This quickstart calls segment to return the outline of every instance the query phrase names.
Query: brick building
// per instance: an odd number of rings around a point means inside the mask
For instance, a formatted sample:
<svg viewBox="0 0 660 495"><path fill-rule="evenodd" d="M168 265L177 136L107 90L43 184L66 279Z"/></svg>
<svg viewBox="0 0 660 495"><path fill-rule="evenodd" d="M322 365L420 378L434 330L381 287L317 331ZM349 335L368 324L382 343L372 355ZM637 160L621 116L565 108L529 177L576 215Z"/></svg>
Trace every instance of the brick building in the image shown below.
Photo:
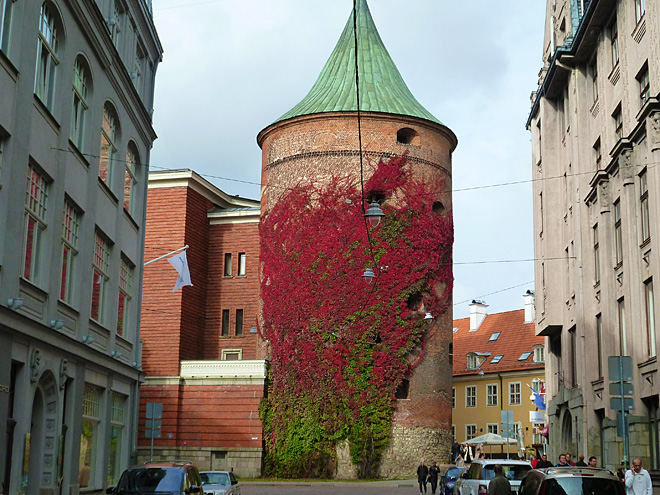
<svg viewBox="0 0 660 495"><path fill-rule="evenodd" d="M151 439L145 437L146 402L162 403L162 428L160 438L154 438L154 459L184 458L193 460L200 468L232 469L240 476L255 476L261 473L261 426L257 409L264 392L265 362L256 331L259 283L259 202L226 194L190 170L150 173L149 182L145 250L145 260L150 260L188 244L187 257L193 287L188 286L171 293L178 275L166 259L145 266L141 334L144 342L142 368L147 375L140 394L139 451L140 459L150 459Z"/></svg>
<svg viewBox="0 0 660 495"><path fill-rule="evenodd" d="M262 151L262 208L264 213L276 205L281 192L303 180L314 178L319 183L328 180L331 175L360 174L360 150L365 158L376 161L402 155L406 150L415 178L441 181L444 187L437 192L437 203L447 214L451 214L451 155L458 142L453 132L425 109L411 94L381 40L365 0L359 0L356 4L362 146L358 142L355 53L353 14L349 19L337 44L316 82L306 97L291 110L260 132L257 139ZM386 477L407 475L414 471L421 457L441 459L444 453L449 454L451 417L450 393L452 372L448 357L451 342L452 314L450 305L446 313L435 320L427 341L425 357L410 377L408 398L398 400L393 423L392 442L381 461L380 475ZM349 461L340 457L336 476L343 477L355 476Z"/></svg>

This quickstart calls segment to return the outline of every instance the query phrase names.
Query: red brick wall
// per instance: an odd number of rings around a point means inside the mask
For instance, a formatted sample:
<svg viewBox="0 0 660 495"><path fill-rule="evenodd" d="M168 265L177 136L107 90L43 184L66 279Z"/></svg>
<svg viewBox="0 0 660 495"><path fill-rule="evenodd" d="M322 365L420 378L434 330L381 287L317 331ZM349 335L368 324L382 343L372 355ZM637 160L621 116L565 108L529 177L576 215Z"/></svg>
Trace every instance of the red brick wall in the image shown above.
<svg viewBox="0 0 660 495"><path fill-rule="evenodd" d="M256 326L259 306L259 223L241 223L243 224L211 225L210 231L208 274L207 324L204 342L204 360L216 360L221 358L222 349L243 349L242 359L257 359L257 334L250 333L250 329ZM236 309L243 309L243 337L235 336ZM229 310L230 320L228 337L221 337L222 317L222 310ZM238 276L238 253L246 253L246 276ZM232 257L231 277L224 277L224 253L231 253Z"/></svg>

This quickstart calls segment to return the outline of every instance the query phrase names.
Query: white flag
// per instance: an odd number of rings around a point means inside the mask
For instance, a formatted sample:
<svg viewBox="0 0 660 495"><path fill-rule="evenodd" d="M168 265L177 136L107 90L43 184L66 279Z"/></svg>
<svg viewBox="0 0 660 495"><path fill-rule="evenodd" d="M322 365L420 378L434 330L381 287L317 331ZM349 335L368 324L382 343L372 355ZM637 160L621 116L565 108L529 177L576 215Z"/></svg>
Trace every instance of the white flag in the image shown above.
<svg viewBox="0 0 660 495"><path fill-rule="evenodd" d="M179 275L173 291L173 293L181 287L186 286L193 286L190 276L188 264L187 262L186 251L181 252L181 253L174 256L168 260L177 271Z"/></svg>

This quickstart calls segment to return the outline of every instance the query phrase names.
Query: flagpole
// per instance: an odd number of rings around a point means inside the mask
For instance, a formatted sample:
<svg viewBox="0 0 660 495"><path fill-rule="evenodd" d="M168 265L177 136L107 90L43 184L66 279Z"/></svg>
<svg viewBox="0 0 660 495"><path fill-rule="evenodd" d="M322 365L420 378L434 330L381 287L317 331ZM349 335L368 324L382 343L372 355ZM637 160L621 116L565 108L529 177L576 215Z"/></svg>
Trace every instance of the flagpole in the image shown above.
<svg viewBox="0 0 660 495"><path fill-rule="evenodd" d="M154 262L158 261L176 253L185 250L189 248L189 245L185 245L184 247L178 249L166 254L144 263L144 267Z"/></svg>

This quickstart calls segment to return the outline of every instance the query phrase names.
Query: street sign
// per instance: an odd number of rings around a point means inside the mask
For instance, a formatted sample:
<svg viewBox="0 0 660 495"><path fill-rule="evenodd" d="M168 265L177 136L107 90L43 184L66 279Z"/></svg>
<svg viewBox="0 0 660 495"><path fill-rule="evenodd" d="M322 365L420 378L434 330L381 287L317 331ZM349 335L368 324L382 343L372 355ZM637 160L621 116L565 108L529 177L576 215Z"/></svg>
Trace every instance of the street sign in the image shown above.
<svg viewBox="0 0 660 495"><path fill-rule="evenodd" d="M612 396L621 396L621 385L623 385L623 396L632 396L634 393L634 388L632 383L623 382L623 384L620 382L609 383L609 394Z"/></svg>
<svg viewBox="0 0 660 495"><path fill-rule="evenodd" d="M612 410L616 410L620 412L622 409L630 411L634 409L634 399L627 397L622 398L620 397L610 397L610 407ZM623 399L623 404L622 402Z"/></svg>
<svg viewBox="0 0 660 495"><path fill-rule="evenodd" d="M162 402L147 402L146 407L146 419L158 419L162 418Z"/></svg>
<svg viewBox="0 0 660 495"><path fill-rule="evenodd" d="M619 381L630 382L633 380L633 371L632 356L608 356L609 381L621 382Z"/></svg>
<svg viewBox="0 0 660 495"><path fill-rule="evenodd" d="M147 419L146 422L146 428L149 429L160 430L161 428L161 420L151 420Z"/></svg>

